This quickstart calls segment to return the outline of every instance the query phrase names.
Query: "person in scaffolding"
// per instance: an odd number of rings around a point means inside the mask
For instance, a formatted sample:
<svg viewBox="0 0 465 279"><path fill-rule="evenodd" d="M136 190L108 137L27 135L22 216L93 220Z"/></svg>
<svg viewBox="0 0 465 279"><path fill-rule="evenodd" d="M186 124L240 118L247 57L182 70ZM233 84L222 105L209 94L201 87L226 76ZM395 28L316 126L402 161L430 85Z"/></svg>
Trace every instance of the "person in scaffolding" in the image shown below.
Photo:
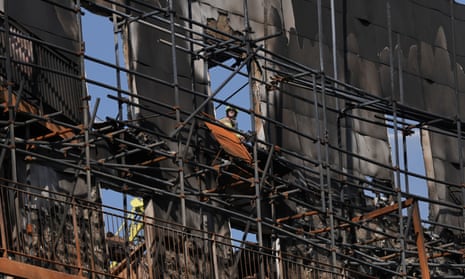
<svg viewBox="0 0 465 279"><path fill-rule="evenodd" d="M238 110L235 108L231 106L227 106L225 111L227 115L218 121L227 127L238 131L238 125L237 120ZM245 139L241 134L237 133L237 137L242 141L246 140Z"/></svg>
<svg viewBox="0 0 465 279"><path fill-rule="evenodd" d="M227 106L225 112L226 112L226 116L219 120L222 124L230 128L237 130L238 127L236 118L237 118L238 111L236 108L229 106Z"/></svg>

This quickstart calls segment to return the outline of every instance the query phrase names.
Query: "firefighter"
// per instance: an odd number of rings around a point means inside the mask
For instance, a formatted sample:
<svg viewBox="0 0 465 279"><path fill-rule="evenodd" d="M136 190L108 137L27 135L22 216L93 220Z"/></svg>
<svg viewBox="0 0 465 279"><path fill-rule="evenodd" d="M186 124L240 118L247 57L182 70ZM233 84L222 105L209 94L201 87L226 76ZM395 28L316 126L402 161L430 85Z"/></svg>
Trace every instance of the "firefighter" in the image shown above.
<svg viewBox="0 0 465 279"><path fill-rule="evenodd" d="M238 128L236 117L237 117L238 111L237 109L230 106L227 106L225 112L226 110L226 116L223 118L219 120L222 124L230 128L237 130Z"/></svg>
<svg viewBox="0 0 465 279"><path fill-rule="evenodd" d="M227 106L225 112L226 112L226 116L219 120L225 126L235 130L238 130L238 126L237 119L238 110L235 108L231 106ZM237 133L237 137L242 141L246 140L245 139L241 134Z"/></svg>

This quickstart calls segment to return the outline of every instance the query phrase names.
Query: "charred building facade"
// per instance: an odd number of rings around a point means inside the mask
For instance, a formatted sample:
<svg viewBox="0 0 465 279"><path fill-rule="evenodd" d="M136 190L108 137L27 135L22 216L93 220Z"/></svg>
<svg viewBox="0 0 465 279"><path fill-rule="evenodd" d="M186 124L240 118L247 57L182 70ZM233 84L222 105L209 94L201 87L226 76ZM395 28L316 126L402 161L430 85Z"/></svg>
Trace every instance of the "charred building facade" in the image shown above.
<svg viewBox="0 0 465 279"><path fill-rule="evenodd" d="M462 118L465 106L465 38L465 6L450 0L386 0L382 1L306 0L183 1L131 0L0 0L1 15L0 52L1 105L0 156L0 276L35 278L461 278L465 272L465 213L464 136ZM90 16L103 18L112 26L114 62L89 55L82 25ZM247 115L246 131L232 129L217 121L224 107L234 107L242 116ZM101 75L90 75L86 69L94 64L115 76L115 82L104 82ZM107 193L116 194L120 202L104 202ZM103 99L95 97L94 92L105 92ZM97 121L103 110L105 120ZM222 75L212 76L220 68Z"/></svg>

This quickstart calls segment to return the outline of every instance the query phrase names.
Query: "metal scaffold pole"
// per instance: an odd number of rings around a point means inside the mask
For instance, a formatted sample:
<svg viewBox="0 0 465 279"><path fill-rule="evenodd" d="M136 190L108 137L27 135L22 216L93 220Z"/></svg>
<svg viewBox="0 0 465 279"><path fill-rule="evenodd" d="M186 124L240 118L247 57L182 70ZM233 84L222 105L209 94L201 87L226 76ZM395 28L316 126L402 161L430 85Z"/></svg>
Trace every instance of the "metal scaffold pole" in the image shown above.
<svg viewBox="0 0 465 279"><path fill-rule="evenodd" d="M323 148L324 138L321 132L321 124L322 119L320 119L320 113L318 108L320 103L318 100L317 84L317 80L316 75L312 75L313 90L314 110L315 115L317 116L316 121L315 130L316 140L318 144L317 151L317 156L318 170L321 201L321 212L326 212L326 199L325 178L324 170L323 153Z"/></svg>
<svg viewBox="0 0 465 279"><path fill-rule="evenodd" d="M391 95L392 107L393 123L395 166L394 164L395 174L395 179L393 189L396 194L398 209L398 215L399 229L398 231L399 235L398 240L400 248L400 256L401 256L399 268L403 278L406 278L406 258L405 252L406 248L405 243L404 227L403 208L401 207L402 201L401 176L400 173L400 157L398 133L397 104L399 100L395 93L394 82L394 72L395 68L394 63L394 55L395 47L393 46L391 22L391 8L389 0L386 4L388 35L390 54L390 75Z"/></svg>
<svg viewBox="0 0 465 279"><path fill-rule="evenodd" d="M89 119L90 115L89 103L90 101L90 94L88 96L85 72L85 43L83 38L81 6L81 1L77 0L76 2L74 11L76 15L79 30L78 31L78 36L79 50L78 54L79 60L79 72L81 83L81 89L83 126L84 140L83 144L84 146L84 160L85 164L84 166L87 189L87 199L90 201L95 202L96 197L100 197L100 194L96 188L92 184L91 162L90 143L90 131L92 124ZM90 239L89 248L86 248L86 254L90 252L90 262L91 270L95 271L96 269L95 257L94 252L96 252L93 234L94 234L93 221L96 218L95 213L90 210L87 210L83 213L90 225L89 228ZM95 274L91 273L92 278L95 278ZM74 192L69 194L74 195Z"/></svg>
<svg viewBox="0 0 465 279"><path fill-rule="evenodd" d="M8 96L7 102L8 112L8 124L9 122L7 133L10 136L6 140L7 145L10 150L11 174L11 179L14 184L14 187L17 187L18 178L17 169L16 147L15 132L15 107L13 95L13 85L11 69L12 67L10 47L5 47L6 65L6 81ZM7 45L11 44L10 27L10 23L8 11L9 7L8 5L10 1L4 1L5 16L4 21L4 26L6 35L5 40ZM21 219L20 198L18 193L14 193L14 219L17 225L21 224ZM19 248L21 246L20 239L21 238L19 230L16 233L16 244ZM3 158L1 163L3 162Z"/></svg>
<svg viewBox="0 0 465 279"><path fill-rule="evenodd" d="M121 83L121 77L120 52L119 54L120 47L118 34L120 33L120 25L118 24L118 20L117 15L113 13L111 18L113 26L113 41L114 45L115 65L115 70L116 86L118 101L118 110L117 119L120 123L124 123L123 102L121 101L123 97ZM128 222L124 222L124 236L123 234L124 242L124 247L126 262L126 277L130 278L131 271L130 250L130 231ZM128 195L126 189L127 185L123 183L122 189L123 192L122 197L123 209L125 213L125 218L128 219ZM121 165L126 165L126 157L123 155L120 159ZM120 133L119 138L123 143L125 139L124 133ZM126 171L121 171L121 176L128 175ZM112 2L112 9L115 10L116 9L116 5ZM149 269L150 274L153 269ZM149 252L147 257L150 257ZM130 115L129 111L127 115Z"/></svg>
<svg viewBox="0 0 465 279"><path fill-rule="evenodd" d="M247 63L250 104L250 113L252 136L252 146L253 182L255 190L255 206L256 212L257 234L257 239L259 250L258 261L260 273L259 275L261 279L265 279L265 274L264 259L262 255L264 244L263 239L261 203L262 203L262 194L260 186L260 182L258 168L258 147L257 128L256 121L260 121L256 117L257 111L256 111L258 99L258 95L254 90L253 67L258 67L258 65L253 65L254 61L255 60L251 59ZM243 0L245 32L244 36L247 52L247 56L254 56L252 42L250 36L251 29L249 20L248 0Z"/></svg>
<svg viewBox="0 0 465 279"><path fill-rule="evenodd" d="M323 140L324 152L323 167L326 177L325 183L328 200L328 208L325 208L325 215L329 217L330 235L330 246L331 256L332 272L331 277L334 278L337 273L336 267L337 263L335 239L335 225L334 218L333 195L333 191L331 173L331 166L329 150L330 140L330 136L328 128L327 107L326 84L326 80L324 74L321 77L321 86L323 118L323 129L324 135L322 139Z"/></svg>
<svg viewBox="0 0 465 279"><path fill-rule="evenodd" d="M178 77L177 64L176 44L175 15L174 5L173 0L170 0L169 3L170 26L171 36L171 48L172 76L173 80L172 85L174 92L174 100L176 116L176 120L179 126L182 123L181 114ZM182 155L182 149L181 134L174 134L177 140L176 161L178 168L178 181L180 188L180 192L179 196L181 204L181 223L186 227L186 204L185 195L184 172L184 165ZM184 148L188 148L187 146Z"/></svg>
<svg viewBox="0 0 465 279"><path fill-rule="evenodd" d="M324 42L323 9L321 0L317 0L318 26L319 55L320 65L320 71L321 93L322 102L323 122L323 138L322 136L324 151L323 168L326 178L324 185L319 185L322 187L327 188L322 191L327 192L328 204L328 208L323 208L326 216L329 217L330 235L330 244L332 271L331 278L335 278L337 261L336 253L334 221L333 195L331 173L331 165L329 151L329 130L327 126L328 125L326 99L326 80L325 67ZM331 18L332 25L333 51L333 65L335 78L337 81L337 64L336 60L335 31L334 7L334 3L331 2L332 13ZM336 100L336 104L340 101ZM336 109L338 109L338 105L336 105Z"/></svg>

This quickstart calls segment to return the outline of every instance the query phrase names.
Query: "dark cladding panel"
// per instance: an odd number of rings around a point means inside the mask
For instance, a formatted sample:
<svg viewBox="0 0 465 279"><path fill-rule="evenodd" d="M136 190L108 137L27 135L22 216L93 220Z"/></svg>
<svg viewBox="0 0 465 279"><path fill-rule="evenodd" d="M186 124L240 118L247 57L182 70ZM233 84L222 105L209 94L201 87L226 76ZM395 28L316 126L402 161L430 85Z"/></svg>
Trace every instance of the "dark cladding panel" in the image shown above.
<svg viewBox="0 0 465 279"><path fill-rule="evenodd" d="M465 119L465 109L461 109L461 108L465 108L465 93L462 91L458 93L459 107L459 116L461 120ZM461 83L462 87L465 86L465 74L464 76L462 72Z"/></svg>
<svg viewBox="0 0 465 279"><path fill-rule="evenodd" d="M62 8L46 1L15 0L13 5L13 1L9 1L8 8L8 15L29 30L36 36L45 41L77 52L79 49L78 35L79 30L76 15L72 10ZM70 9L74 8L74 1L68 0L55 0L49 2L55 2L61 5L69 7ZM25 7L30 11L34 12L25 13Z"/></svg>
<svg viewBox="0 0 465 279"><path fill-rule="evenodd" d="M319 46L317 41L306 39L308 38L299 38L296 33L289 34L289 41L287 45L287 48L283 48L285 55L307 66L315 69L319 69L320 60L319 57Z"/></svg>
<svg viewBox="0 0 465 279"><path fill-rule="evenodd" d="M415 34L407 34L414 37L421 41L425 42L434 46L436 42L436 33L439 28L442 28L444 31L450 48L452 43L451 30L451 19L449 13L445 14L433 9L429 9L418 5L413 7L413 16L411 20L414 21L416 27L415 30ZM398 26L399 32L403 32L402 26ZM442 0L437 2L443 2Z"/></svg>
<svg viewBox="0 0 465 279"><path fill-rule="evenodd" d="M457 3L456 0L454 0L454 7L453 5L454 16L457 20L461 20L461 21L465 20L465 4Z"/></svg>
<svg viewBox="0 0 465 279"><path fill-rule="evenodd" d="M387 21L386 12L386 1L359 0L353 1L348 1L347 6L347 17L349 18L351 17L365 21L375 25L385 26Z"/></svg>
<svg viewBox="0 0 465 279"><path fill-rule="evenodd" d="M435 148L433 155L434 159L439 159L445 163L453 165L454 162L459 162L458 142L456 138L452 137L444 136L440 134L436 133L430 133L430 139L432 146L446 146L449 148ZM452 176L443 180L453 183L460 184L460 176L452 177ZM462 154L462 158L465 158L464 145L461 149ZM458 164L455 165L458 166Z"/></svg>
<svg viewBox="0 0 465 279"><path fill-rule="evenodd" d="M301 150L300 138L296 136L295 135L294 133L284 129L283 134L282 141L282 145L291 150L295 152L297 152ZM283 125L287 126L288 127L298 127L297 124L297 119L296 114L293 110L287 109L283 109L283 114L282 112L283 117L282 121Z"/></svg>
<svg viewBox="0 0 465 279"><path fill-rule="evenodd" d="M402 77L404 86L403 91L404 91L403 98L403 103L408 106L412 107L416 107L420 109L425 109L424 99L422 96L423 89L422 85L423 79L415 75L410 74L404 72Z"/></svg>
<svg viewBox="0 0 465 279"><path fill-rule="evenodd" d="M456 1L454 0L409 0L409 2L413 3L413 4L427 8L432 10L436 10L441 12L447 14L450 12L450 7L449 5L451 1ZM401 1L403 0L399 0L397 1Z"/></svg>
<svg viewBox="0 0 465 279"><path fill-rule="evenodd" d="M436 222L440 224L446 224L458 228L463 228L463 223L462 210L456 208L446 207L436 204L430 204L429 211L429 216ZM458 207L463 205L463 199L461 193L461 189L458 187L441 183L435 183L429 187L429 197L441 201L446 201L456 205ZM449 160L445 161L434 157L433 161L434 167L434 178L440 181L446 181L457 185L460 184L461 171L457 167L457 165L451 164ZM436 228L436 233L441 233L442 229ZM461 231L453 230L455 234L460 234ZM444 144L444 142L432 143L435 144Z"/></svg>
<svg viewBox="0 0 465 279"><path fill-rule="evenodd" d="M363 58L373 61L378 62L379 60L379 53L384 49L389 46L388 41L388 34L387 30L381 26L372 24L368 22L361 20L357 18L350 18L348 24L348 34L354 34L357 40L357 43L351 51Z"/></svg>
<svg viewBox="0 0 465 279"><path fill-rule="evenodd" d="M391 28L393 31L393 42L396 41L395 37L397 33L403 34L409 37L417 38L417 29L418 27L414 17L416 7L405 0L398 0L392 1L390 1L391 7L391 14L390 12L391 20ZM383 24L387 30L388 25L388 21L386 17L386 20ZM387 13L387 10L384 12Z"/></svg>
<svg viewBox="0 0 465 279"><path fill-rule="evenodd" d="M318 44L318 17L316 1L296 1L293 6L293 10L295 19L295 29L298 40L301 48L303 43L304 38L311 40L314 44Z"/></svg>
<svg viewBox="0 0 465 279"><path fill-rule="evenodd" d="M456 35L455 36L456 46L456 50L457 56L461 56L464 61L465 59L465 36L459 32L457 31L464 30L465 30L465 18L463 19L457 19L455 22ZM462 10L462 13L465 14L465 6ZM465 64L462 63L462 65L465 65Z"/></svg>
<svg viewBox="0 0 465 279"><path fill-rule="evenodd" d="M456 97L455 92L453 88L448 87L435 83L431 83L425 79L423 82L423 98L425 98L425 109L429 112L451 118L455 118L457 109L456 104ZM437 149L441 149L439 146L433 146Z"/></svg>
<svg viewBox="0 0 465 279"><path fill-rule="evenodd" d="M397 46L400 46L400 49L397 49L394 59L396 64L400 63L399 62L399 56L402 70L404 74L408 73L411 74L418 75L419 71L418 58L418 41L411 37L403 34L399 34L399 36L394 38L394 41ZM398 50L401 53L397 53Z"/></svg>
<svg viewBox="0 0 465 279"><path fill-rule="evenodd" d="M395 96L400 96L398 66L399 62L398 51L399 42L402 50L400 57L403 72L413 74L430 82L454 88L455 84L453 70L453 64L452 31L447 1L435 1L440 3L420 3L413 1L390 1L391 6L392 42L394 50L393 56L394 68L394 86ZM367 90L363 85L369 71L379 72L379 80L381 84L381 92L372 91L371 93L386 97L391 96L391 78L390 73L391 47L389 43L389 38L387 16L383 22L368 14L376 14L387 13L386 1L373 1L379 4L366 4L362 1L357 1L347 6L347 16L345 30L347 34L344 43L348 71L349 75L346 80L357 86ZM361 68L372 64L376 65L377 70L373 69L369 70ZM406 88L413 87L407 83L410 78L402 82ZM408 90L404 90L405 99L413 99L406 95L410 94ZM459 56L457 61L462 63L464 59ZM455 30L461 30L465 27L457 26ZM358 5L362 5L361 9L354 9ZM457 45L465 43L459 40Z"/></svg>
<svg viewBox="0 0 465 279"><path fill-rule="evenodd" d="M420 48L420 59L419 63L420 67L420 75L427 80L431 81L433 83L437 83L451 87L454 87L454 80L452 68L451 61L450 53L446 50L442 48L436 47L423 43L421 43ZM438 33L438 40L442 40L441 30Z"/></svg>
<svg viewBox="0 0 465 279"><path fill-rule="evenodd" d="M295 19L295 26L296 34L299 40L300 47L303 47L303 41L306 39L312 41L312 43L318 45L320 40L320 36L318 32L319 27L319 23L317 5L317 1L311 0L313 1L293 1L293 11ZM323 3L322 6L322 17L321 21L323 30L323 44L328 48L332 46L332 36L331 13L330 6ZM336 12L335 16L336 26L336 34L339 49L342 49L342 43L344 40L344 32L340 32L344 27L342 5L338 5L336 0ZM325 60L333 59L330 54L325 54ZM285 31L291 31L295 27L290 27Z"/></svg>

